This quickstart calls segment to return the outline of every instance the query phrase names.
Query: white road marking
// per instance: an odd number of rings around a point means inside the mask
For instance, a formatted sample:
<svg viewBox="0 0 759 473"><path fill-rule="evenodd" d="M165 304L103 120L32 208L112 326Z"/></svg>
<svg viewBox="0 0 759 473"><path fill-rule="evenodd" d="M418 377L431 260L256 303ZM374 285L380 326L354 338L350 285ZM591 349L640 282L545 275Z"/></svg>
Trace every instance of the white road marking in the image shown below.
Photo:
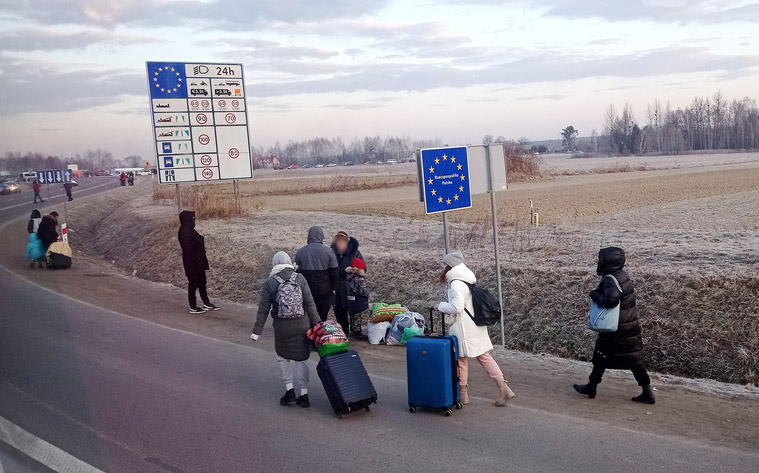
<svg viewBox="0 0 759 473"><path fill-rule="evenodd" d="M81 191L87 191L92 190L113 184L116 181L111 182L91 187L82 188ZM33 203L24 203L22 204L17 204L4 207L0 208L0 210L6 210L19 207L26 206ZM46 201L47 203L47 199L53 200L59 197L63 197L66 195L61 193L62 194L57 194L47 197Z"/></svg>
<svg viewBox="0 0 759 473"><path fill-rule="evenodd" d="M61 473L105 473L100 470L84 462L26 431L0 416L0 440L54 471ZM3 471L0 465L0 473Z"/></svg>

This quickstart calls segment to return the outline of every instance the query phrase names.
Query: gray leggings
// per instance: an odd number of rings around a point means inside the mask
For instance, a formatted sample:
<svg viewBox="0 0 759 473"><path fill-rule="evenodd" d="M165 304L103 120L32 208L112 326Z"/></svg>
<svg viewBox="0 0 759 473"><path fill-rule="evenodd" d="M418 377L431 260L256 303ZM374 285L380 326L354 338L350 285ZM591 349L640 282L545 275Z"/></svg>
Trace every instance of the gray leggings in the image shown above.
<svg viewBox="0 0 759 473"><path fill-rule="evenodd" d="M296 386L301 390L301 394L306 394L302 391L307 390L309 380L309 368L306 361L296 361L287 359L277 355L277 360L281 375L287 389L295 388L293 387Z"/></svg>

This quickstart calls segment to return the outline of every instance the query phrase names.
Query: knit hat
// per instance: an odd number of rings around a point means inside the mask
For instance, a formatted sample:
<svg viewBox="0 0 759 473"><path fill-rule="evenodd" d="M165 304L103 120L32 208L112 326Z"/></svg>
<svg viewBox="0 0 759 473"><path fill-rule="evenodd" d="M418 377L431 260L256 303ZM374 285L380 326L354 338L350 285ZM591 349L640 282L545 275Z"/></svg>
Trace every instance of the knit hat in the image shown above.
<svg viewBox="0 0 759 473"><path fill-rule="evenodd" d="M292 264L291 258L290 257L287 253L283 251L279 251L273 256L272 261L272 266L274 266L282 264Z"/></svg>
<svg viewBox="0 0 759 473"><path fill-rule="evenodd" d="M351 266L355 268L365 270L366 268L365 262L362 259L358 258L354 258L352 261Z"/></svg>
<svg viewBox="0 0 759 473"><path fill-rule="evenodd" d="M350 241L350 237L347 232L343 231L340 231L336 234L335 239L345 239L346 241Z"/></svg>
<svg viewBox="0 0 759 473"><path fill-rule="evenodd" d="M462 251L454 251L449 253L443 258L443 262L452 268L460 264L464 263L464 257Z"/></svg>

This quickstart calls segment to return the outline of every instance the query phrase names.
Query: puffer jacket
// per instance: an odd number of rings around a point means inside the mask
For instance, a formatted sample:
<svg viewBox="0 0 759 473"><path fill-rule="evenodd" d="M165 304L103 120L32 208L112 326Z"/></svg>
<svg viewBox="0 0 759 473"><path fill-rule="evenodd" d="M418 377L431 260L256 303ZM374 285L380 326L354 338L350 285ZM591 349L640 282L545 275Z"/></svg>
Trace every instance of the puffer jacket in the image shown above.
<svg viewBox="0 0 759 473"><path fill-rule="evenodd" d="M350 267L354 258L358 258L363 260L363 256L359 250L359 243L357 239L353 237L350 237L347 249L344 253L339 253L334 243L332 243L331 248L334 252L338 266L339 282L339 300L345 308L348 306L347 297L347 276L346 269Z"/></svg>
<svg viewBox="0 0 759 473"><path fill-rule="evenodd" d="M623 270L625 263L625 254L623 249L614 247L602 249L599 253L597 274L603 277L598 287L589 293L590 298L600 306L604 308L612 308L620 304L619 326L616 332L600 333L596 342L594 354L594 359L603 358L607 367L618 369L628 369L643 364L642 353L643 345L641 328L638 319L635 294L632 282L627 272ZM605 275L614 275L622 289L621 294L613 280Z"/></svg>
<svg viewBox="0 0 759 473"><path fill-rule="evenodd" d="M312 226L308 232L307 245L296 251L295 260L297 271L303 275L308 283L313 295L325 295L339 290L339 282L338 265L334 252L328 247L323 244L325 234L320 226Z"/></svg>
<svg viewBox="0 0 759 473"><path fill-rule="evenodd" d="M474 274L465 264L461 263L450 270L446 275L448 301L439 303L439 311L445 314L445 323L450 325L449 332L458 338L460 354L461 357L475 358L492 350L493 346L486 327L482 326L477 326L464 309L468 309L469 313L474 314L471 292L467 284L476 284L476 278Z"/></svg>

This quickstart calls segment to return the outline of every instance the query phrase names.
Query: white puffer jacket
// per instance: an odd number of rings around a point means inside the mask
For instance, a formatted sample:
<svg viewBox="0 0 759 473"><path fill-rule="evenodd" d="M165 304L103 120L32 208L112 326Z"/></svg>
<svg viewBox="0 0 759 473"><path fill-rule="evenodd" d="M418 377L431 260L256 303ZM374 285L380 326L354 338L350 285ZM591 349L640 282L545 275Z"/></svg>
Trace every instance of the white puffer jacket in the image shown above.
<svg viewBox="0 0 759 473"><path fill-rule="evenodd" d="M448 302L440 302L439 307L440 312L446 314L445 321L450 327L449 332L458 338L461 357L475 358L492 350L493 346L486 327L476 325L470 316L465 312L464 308L468 309L470 314L474 314L471 292L467 284L476 284L475 274L463 263L462 263L452 268L446 275Z"/></svg>

